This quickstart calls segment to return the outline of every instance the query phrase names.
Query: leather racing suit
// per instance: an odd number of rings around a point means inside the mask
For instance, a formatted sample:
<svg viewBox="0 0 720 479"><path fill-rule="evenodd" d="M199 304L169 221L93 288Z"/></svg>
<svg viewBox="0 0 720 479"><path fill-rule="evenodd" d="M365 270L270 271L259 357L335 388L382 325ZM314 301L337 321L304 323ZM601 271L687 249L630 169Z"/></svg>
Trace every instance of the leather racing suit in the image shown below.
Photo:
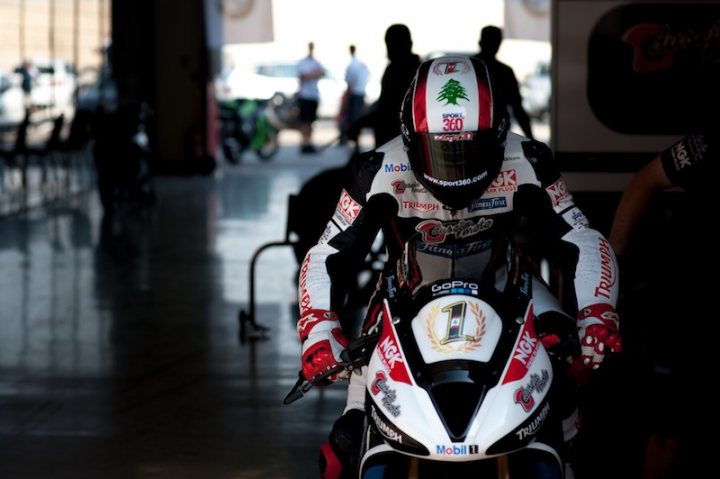
<svg viewBox="0 0 720 479"><path fill-rule="evenodd" d="M412 172L400 136L360 158L354 168L354 183L343 189L334 214L317 244L309 250L301 267L299 287L299 301L301 318L309 310L337 310L343 295L333 289L332 274L363 260L379 231L383 231L389 262L395 263L409 237L419 232L423 235L423 241L442 243L449 239L473 242L499 234L510 235L520 230L530 229L545 254L554 256L572 282L575 297L573 303L578 311L614 309L618 297L617 266L615 256L606 238L590 226L585 216L575 204L564 180L554 166L550 149L542 143L509 132L501 172L480 198L463 210L450 210L438 201L419 184Z"/></svg>

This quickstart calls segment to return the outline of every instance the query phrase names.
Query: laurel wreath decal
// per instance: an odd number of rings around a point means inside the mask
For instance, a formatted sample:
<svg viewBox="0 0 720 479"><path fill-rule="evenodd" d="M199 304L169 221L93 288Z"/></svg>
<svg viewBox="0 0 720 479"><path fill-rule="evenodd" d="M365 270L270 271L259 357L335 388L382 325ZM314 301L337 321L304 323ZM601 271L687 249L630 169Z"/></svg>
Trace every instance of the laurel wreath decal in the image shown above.
<svg viewBox="0 0 720 479"><path fill-rule="evenodd" d="M443 344L440 337L435 334L435 326L440 309L440 305L435 305L431 307L429 314L427 335L433 349L441 353L464 352L471 352L477 349L481 344L481 340L486 331L486 321L485 314L476 303L470 303L470 310L474 317L476 325L475 334L471 336L466 335L460 346L456 348L449 344Z"/></svg>

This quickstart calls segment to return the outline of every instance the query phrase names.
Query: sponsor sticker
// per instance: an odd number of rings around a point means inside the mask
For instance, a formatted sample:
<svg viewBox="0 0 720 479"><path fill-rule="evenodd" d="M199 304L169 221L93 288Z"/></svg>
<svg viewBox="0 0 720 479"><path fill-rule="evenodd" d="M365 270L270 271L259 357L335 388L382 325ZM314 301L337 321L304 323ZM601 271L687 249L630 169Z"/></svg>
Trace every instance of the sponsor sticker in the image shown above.
<svg viewBox="0 0 720 479"><path fill-rule="evenodd" d="M552 205L554 207L556 207L562 203L570 199L571 197L566 184L564 178L560 178L554 183L546 188L546 190L551 199Z"/></svg>
<svg viewBox="0 0 720 479"><path fill-rule="evenodd" d="M510 169L506 170L502 170L486 190L487 193L500 193L516 191L518 186L517 179L517 174L515 169Z"/></svg>

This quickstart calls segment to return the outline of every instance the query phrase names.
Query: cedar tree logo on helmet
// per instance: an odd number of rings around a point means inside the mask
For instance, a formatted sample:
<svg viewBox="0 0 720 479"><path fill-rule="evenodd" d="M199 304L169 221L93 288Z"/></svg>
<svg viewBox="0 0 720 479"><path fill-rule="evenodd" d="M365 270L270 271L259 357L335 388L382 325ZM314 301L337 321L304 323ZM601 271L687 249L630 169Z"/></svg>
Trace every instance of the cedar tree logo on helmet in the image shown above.
<svg viewBox="0 0 720 479"><path fill-rule="evenodd" d="M438 101L446 101L445 105L451 104L459 106L458 99L469 101L466 91L462 84L458 81L454 79L451 79L443 85L436 99Z"/></svg>

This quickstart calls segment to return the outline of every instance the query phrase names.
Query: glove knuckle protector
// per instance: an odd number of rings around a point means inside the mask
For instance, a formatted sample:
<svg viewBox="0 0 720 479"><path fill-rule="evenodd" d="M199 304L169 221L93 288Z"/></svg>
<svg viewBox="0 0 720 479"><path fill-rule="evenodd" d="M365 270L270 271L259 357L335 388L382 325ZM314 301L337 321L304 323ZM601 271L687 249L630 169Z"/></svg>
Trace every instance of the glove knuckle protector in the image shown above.
<svg viewBox="0 0 720 479"><path fill-rule="evenodd" d="M312 310L306 311L297 324L297 332L302 345L302 368L303 374L307 380L311 380L321 374L342 363L341 353L348 347L348 341L343 334L341 324L336 313L328 310ZM331 382L347 376L347 371L341 371L327 378Z"/></svg>
<svg viewBox="0 0 720 479"><path fill-rule="evenodd" d="M577 325L581 348L581 358L584 365L596 369L601 364L608 349L613 352L619 352L621 348L621 341L618 334L619 324L619 318L613 307L608 304L594 304L581 309L578 313Z"/></svg>

